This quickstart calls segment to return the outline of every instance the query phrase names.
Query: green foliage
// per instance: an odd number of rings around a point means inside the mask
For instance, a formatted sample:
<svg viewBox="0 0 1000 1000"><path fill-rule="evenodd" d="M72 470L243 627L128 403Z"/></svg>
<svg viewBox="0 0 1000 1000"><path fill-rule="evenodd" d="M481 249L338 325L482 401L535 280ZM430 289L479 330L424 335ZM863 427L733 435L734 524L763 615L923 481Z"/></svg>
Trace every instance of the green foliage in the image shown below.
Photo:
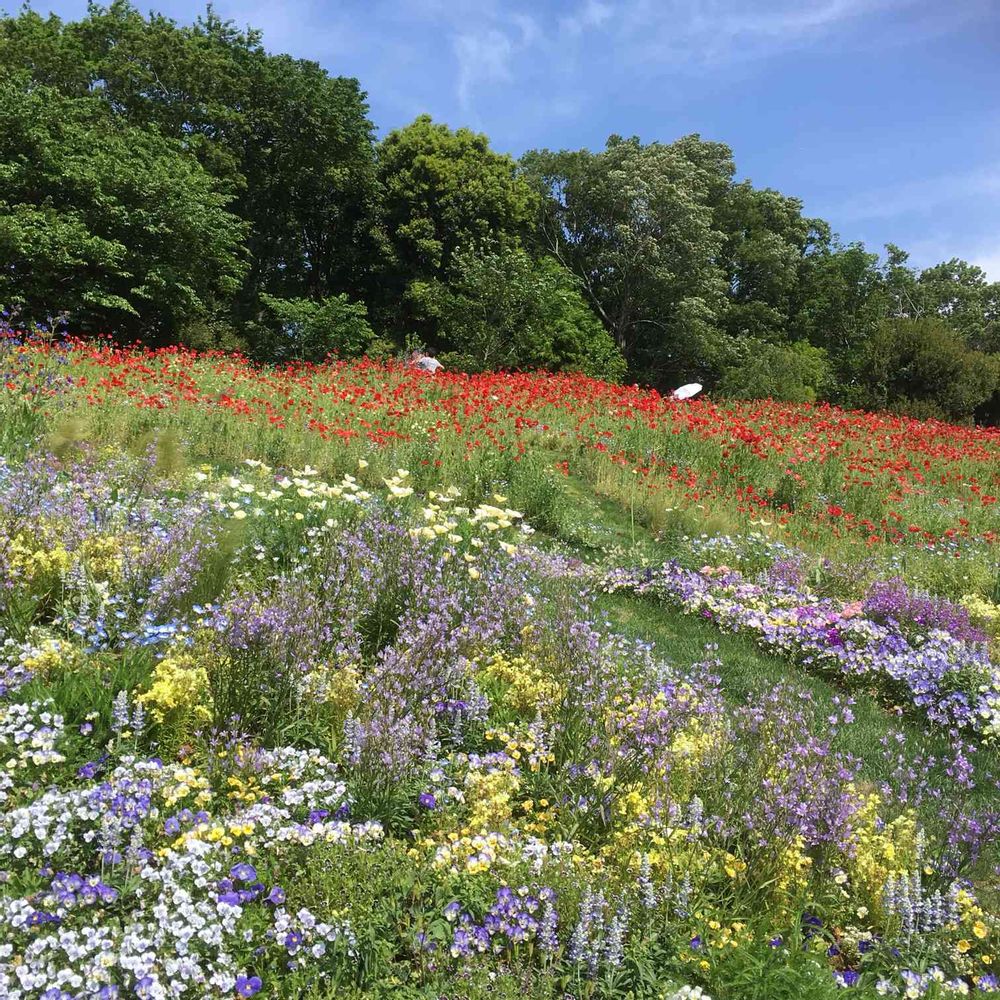
<svg viewBox="0 0 1000 1000"><path fill-rule="evenodd" d="M723 241L714 226L710 199L728 184L733 168L728 148L691 136L668 145L612 136L603 152L532 150L521 160L522 171L544 198L538 237L543 247L581 280L583 290L632 368L660 380L699 368L713 348L718 313L724 301L724 276L715 262Z"/></svg>
<svg viewBox="0 0 1000 1000"><path fill-rule="evenodd" d="M531 368L575 370L617 381L624 373L624 362L613 341L583 299L573 276L550 256L534 260L522 248L491 241L457 250L446 281L416 282L411 289L412 300L438 321L440 341L455 352L452 362L471 370Z"/></svg>
<svg viewBox="0 0 1000 1000"><path fill-rule="evenodd" d="M241 31L211 12L184 27L157 13L145 16L127 2L116 0L109 7L91 6L82 21L66 23L28 11L0 21L0 57L18 81L20 90L43 83L70 97L90 96L110 113L125 136L130 125L164 136L163 147L175 154L174 172L208 173L228 197L229 216L216 225L221 235L238 232L250 264L233 275L243 280L225 289L225 303L239 322L257 315L260 295L321 298L351 290L355 297L365 291L378 237L372 128L357 80L329 76L317 63L264 52L257 30ZM87 244L88 230L63 227L46 238L67 259L77 247L82 260L68 262L85 267L93 256L104 254L103 266L115 266L114 247ZM127 152L138 140L108 146L99 132L89 142L105 162L127 173L134 165ZM125 304L104 297L93 305L105 306L99 325L118 331L122 317L112 309ZM52 220L46 216L22 219L25 241L52 229ZM163 317L163 334L173 339L179 334L170 317ZM55 301L54 289L39 287L37 297ZM151 189L144 200L153 207L161 199Z"/></svg>
<svg viewBox="0 0 1000 1000"><path fill-rule="evenodd" d="M927 317L919 319L884 320L864 347L860 365L864 405L895 410L919 417L938 417L957 420L967 419L974 409L990 398L1000 385L1000 365L997 358L970 349L959 334L939 318Z"/></svg>
<svg viewBox="0 0 1000 1000"><path fill-rule="evenodd" d="M330 354L345 357L355 357L365 353L373 342L374 334L367 320L367 307L362 303L352 302L343 294L318 301L303 299L281 299L265 294L260 297L268 315L267 320L252 325L256 352L264 357L279 360L321 361Z"/></svg>
<svg viewBox="0 0 1000 1000"><path fill-rule="evenodd" d="M423 114L407 127L390 132L378 149L378 175L382 190L383 225L389 236L389 254L385 262L382 309L386 326L400 331L418 327L425 340L434 343L437 339L436 327L423 307L427 292L416 283L445 280L458 249L490 239L515 247L528 232L535 213L535 198L529 186L517 174L514 160L490 149L487 136L462 128L454 131Z"/></svg>
<svg viewBox="0 0 1000 1000"><path fill-rule="evenodd" d="M953 259L922 271L918 280L921 304L926 312L944 318L949 325L961 333L972 347L983 351L1000 352L1000 282L989 283L981 268L958 259Z"/></svg>
<svg viewBox="0 0 1000 1000"><path fill-rule="evenodd" d="M715 215L715 223L725 236L720 257L729 290L728 303L720 323L731 336L771 341L785 339L791 300L797 284L804 251L808 240L809 222L801 216L801 202L769 189L757 190L748 182L741 182L730 189Z"/></svg>
<svg viewBox="0 0 1000 1000"><path fill-rule="evenodd" d="M407 127L391 132L379 147L378 172L384 188L384 223L389 231L396 260L415 276L437 275L449 267L453 254L462 246L484 238L515 239L525 234L533 216L534 202L531 190L517 174L513 159L490 149L487 136L463 128L454 131L423 114Z"/></svg>
<svg viewBox="0 0 1000 1000"><path fill-rule="evenodd" d="M793 339L804 340L827 350L839 373L848 370L856 350L871 334L884 312L884 301L881 295L881 278L878 268L878 255L867 252L861 244L842 246L830 237L828 228L822 223L813 234L811 246L802 261L800 278L794 297L789 331Z"/></svg>
<svg viewBox="0 0 1000 1000"><path fill-rule="evenodd" d="M209 175L175 143L152 130L116 121L101 102L92 98L65 98L48 88L21 89L8 82L0 86L0 130L6 138L0 156L0 257L7 265L0 274L0 301L18 305L24 319L45 320L56 301L79 325L95 327L111 316L119 329L152 337L173 330L178 323L211 312L217 299L233 293L244 270L241 251L242 225L224 209L229 198L220 193Z"/></svg>
<svg viewBox="0 0 1000 1000"><path fill-rule="evenodd" d="M783 345L747 340L739 344L741 357L724 371L717 388L720 393L733 398L769 398L791 402L811 402L817 399L830 377L825 351L802 342Z"/></svg>

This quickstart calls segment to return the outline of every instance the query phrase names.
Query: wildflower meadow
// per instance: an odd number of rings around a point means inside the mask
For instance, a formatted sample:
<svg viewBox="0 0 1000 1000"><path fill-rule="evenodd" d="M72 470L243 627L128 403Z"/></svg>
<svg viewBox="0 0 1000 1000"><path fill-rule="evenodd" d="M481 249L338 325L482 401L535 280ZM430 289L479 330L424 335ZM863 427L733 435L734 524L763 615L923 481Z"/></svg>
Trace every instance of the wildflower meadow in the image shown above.
<svg viewBox="0 0 1000 1000"><path fill-rule="evenodd" d="M297 997L319 1000L744 1000L970 996L1000 992L1000 431L803 404L675 399L574 374L433 374L373 360L259 367L241 356L6 334L0 348L0 997L23 1000Z"/></svg>

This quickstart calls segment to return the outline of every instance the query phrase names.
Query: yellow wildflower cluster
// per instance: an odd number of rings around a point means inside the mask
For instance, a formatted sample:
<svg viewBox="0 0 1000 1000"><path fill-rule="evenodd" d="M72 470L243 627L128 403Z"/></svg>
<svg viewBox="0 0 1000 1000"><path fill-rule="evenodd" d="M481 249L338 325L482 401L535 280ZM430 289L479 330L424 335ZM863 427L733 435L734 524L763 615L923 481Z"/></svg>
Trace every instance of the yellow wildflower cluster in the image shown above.
<svg viewBox="0 0 1000 1000"><path fill-rule="evenodd" d="M227 824L203 822L181 834L171 845L172 850L183 850L185 845L193 841L202 841L228 848L252 836L255 831L255 825L248 821ZM243 843L243 852L249 855L257 853L252 844Z"/></svg>
<svg viewBox="0 0 1000 1000"><path fill-rule="evenodd" d="M45 548L36 548L38 537L33 540L24 534L18 534L11 540L7 549L6 556L12 576L24 579L36 589L46 588L53 585L67 573L72 564L72 557L66 548L60 542Z"/></svg>
<svg viewBox="0 0 1000 1000"><path fill-rule="evenodd" d="M689 798L698 784L698 777L703 768L716 758L725 746L726 735L720 723L695 716L674 736L670 743L671 767L670 779L672 792L677 798Z"/></svg>
<svg viewBox="0 0 1000 1000"><path fill-rule="evenodd" d="M955 901L959 911L959 924L951 929L961 936L955 941L953 958L957 969L967 975L990 972L994 963L994 958L989 940L994 928L986 921L990 919L971 892L963 888L958 891Z"/></svg>
<svg viewBox="0 0 1000 1000"><path fill-rule="evenodd" d="M1000 633L1000 605L992 602L978 595L972 594L963 596L960 600L960 604L968 610L970 616L976 623L992 632Z"/></svg>
<svg viewBox="0 0 1000 1000"><path fill-rule="evenodd" d="M192 798L194 803L199 806L207 805L211 799L210 785L206 777L196 768L180 764L173 766L169 776L169 780L164 783L161 790L164 806L173 807Z"/></svg>
<svg viewBox="0 0 1000 1000"><path fill-rule="evenodd" d="M452 485L444 492L429 491L428 497L429 503L422 508L423 525L409 529L412 537L429 541L444 538L454 546L467 540L459 531L461 527L474 529L468 539L468 546L472 549L482 549L485 544L484 539L477 531L481 525L489 534L512 528L515 521L524 517L520 512L484 503L473 510L468 507L455 504L462 492ZM462 554L462 559L468 564L468 572L471 578L478 579L481 574L476 566L477 556L475 552L466 550ZM518 550L516 545L498 537L498 545L510 556ZM385 480L391 492L401 489L399 482ZM495 493L493 499L499 503L504 502L507 498ZM451 553L446 553L445 558L449 558Z"/></svg>
<svg viewBox="0 0 1000 1000"><path fill-rule="evenodd" d="M211 700L207 671L190 650L180 648L173 650L158 663L154 670L150 689L139 696L139 701L149 709L155 721L162 724L171 716L182 724L188 721L202 722L211 719Z"/></svg>
<svg viewBox="0 0 1000 1000"><path fill-rule="evenodd" d="M245 779L235 775L230 775L227 779L227 789L226 796L232 801L245 805L252 805L260 799L265 796L266 792L255 774L250 773Z"/></svg>
<svg viewBox="0 0 1000 1000"><path fill-rule="evenodd" d="M465 801L470 804L467 825L474 831L478 832L510 826L513 818L514 801L520 789L520 779L514 771L514 762L509 760L498 766L491 766L488 770L471 769L467 775L464 783Z"/></svg>
<svg viewBox="0 0 1000 1000"><path fill-rule="evenodd" d="M984 630L990 638L991 654L1000 655L1000 604L994 603L977 595L967 595L962 597L960 601L961 605L967 609L973 622Z"/></svg>
<svg viewBox="0 0 1000 1000"><path fill-rule="evenodd" d="M683 949L678 956L683 962L694 963L703 971L709 971L715 954L728 950L733 950L752 945L754 941L754 934L743 921L736 921L724 923L709 917L703 911L698 911L695 916L697 922L692 929L692 941L696 937L701 940L697 950Z"/></svg>
<svg viewBox="0 0 1000 1000"><path fill-rule="evenodd" d="M796 896L807 886L812 866L812 859L804 853L804 839L799 835L794 841L783 848L777 860L777 873L772 888L772 892L778 912L783 916L787 915L787 907Z"/></svg>
<svg viewBox="0 0 1000 1000"><path fill-rule="evenodd" d="M544 836L550 829L556 818L556 807L549 799L543 797L536 800L528 798L519 803L519 811L524 814L523 820L519 823L520 829L526 833L540 837Z"/></svg>
<svg viewBox="0 0 1000 1000"><path fill-rule="evenodd" d="M261 517L284 513L296 520L303 521L305 517L302 507L309 511L326 512L331 501L362 502L371 498L372 494L361 487L354 476L346 473L339 484L330 484L318 478L318 471L307 466L302 470L292 470L292 477L285 476L276 480L271 477L273 469L258 460L247 460L246 464L255 471L259 479L266 480L263 484L246 481L236 476L225 476L217 481L217 489L205 495L221 502L234 520L245 520L248 516ZM204 466L193 475L198 483L210 481L214 472L211 466ZM335 523L331 518L325 526L332 527Z"/></svg>
<svg viewBox="0 0 1000 1000"><path fill-rule="evenodd" d="M331 670L326 683L326 702L339 712L345 715L353 710L358 706L361 694L360 690L361 676L358 667L353 664L347 664Z"/></svg>
<svg viewBox="0 0 1000 1000"><path fill-rule="evenodd" d="M445 844L439 845L429 838L418 841L418 847L433 848L434 853L432 864L435 869L447 870L453 874L481 874L489 871L505 852L509 852L511 845L507 838L495 832L489 832L473 835L461 835L454 833L447 835Z"/></svg>
<svg viewBox="0 0 1000 1000"><path fill-rule="evenodd" d="M499 702L516 712L533 716L540 711L544 715L549 715L561 701L565 692L563 687L553 678L551 664L524 656L510 656L498 650L477 664L477 674L485 687L502 689Z"/></svg>
<svg viewBox="0 0 1000 1000"><path fill-rule="evenodd" d="M863 805L855 814L853 821L855 841L853 853L849 853L844 862L845 868L857 887L866 894L873 908L881 907L882 890L889 877L907 873L913 869L918 855L916 818L912 812L906 812L889 823L881 824L879 816L880 797L876 792L863 796Z"/></svg>
<svg viewBox="0 0 1000 1000"><path fill-rule="evenodd" d="M507 755L521 767L537 773L544 765L555 763L555 754L546 746L541 745L531 733L529 726L522 724L518 726L486 730L485 740L497 743Z"/></svg>
<svg viewBox="0 0 1000 1000"><path fill-rule="evenodd" d="M96 580L116 581L120 579L126 551L134 553L139 549L135 540L112 534L100 534L86 537L80 546L80 557L89 575Z"/></svg>
<svg viewBox="0 0 1000 1000"><path fill-rule="evenodd" d="M44 677L51 677L61 670L72 669L78 659L78 652L69 642L55 638L48 638L43 640L23 656L21 662L25 669L36 675Z"/></svg>

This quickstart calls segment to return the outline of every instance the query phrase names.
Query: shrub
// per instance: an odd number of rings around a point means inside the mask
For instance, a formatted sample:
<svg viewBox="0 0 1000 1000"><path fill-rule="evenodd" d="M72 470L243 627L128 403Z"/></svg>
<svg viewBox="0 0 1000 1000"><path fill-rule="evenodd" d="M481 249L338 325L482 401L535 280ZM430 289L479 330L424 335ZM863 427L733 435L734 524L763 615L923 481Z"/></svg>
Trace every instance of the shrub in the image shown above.
<svg viewBox="0 0 1000 1000"><path fill-rule="evenodd" d="M964 421L1000 387L1000 366L995 356L969 349L963 337L939 318L926 317L917 319L893 319L882 322L862 351L858 366L858 380L862 387L863 396L860 402L866 406L902 412L919 418L934 417Z"/></svg>
<svg viewBox="0 0 1000 1000"><path fill-rule="evenodd" d="M356 357L365 353L376 338L367 318L367 308L363 303L352 302L345 293L320 300L279 298L264 294L260 297L267 313L263 319L250 325L255 341L255 352L262 357L277 361L320 361L332 354L344 357Z"/></svg>
<svg viewBox="0 0 1000 1000"><path fill-rule="evenodd" d="M829 368L825 351L804 342L782 345L749 340L741 344L740 352L743 356L725 369L718 385L718 392L736 398L768 398L790 402L812 402L819 396L829 379Z"/></svg>

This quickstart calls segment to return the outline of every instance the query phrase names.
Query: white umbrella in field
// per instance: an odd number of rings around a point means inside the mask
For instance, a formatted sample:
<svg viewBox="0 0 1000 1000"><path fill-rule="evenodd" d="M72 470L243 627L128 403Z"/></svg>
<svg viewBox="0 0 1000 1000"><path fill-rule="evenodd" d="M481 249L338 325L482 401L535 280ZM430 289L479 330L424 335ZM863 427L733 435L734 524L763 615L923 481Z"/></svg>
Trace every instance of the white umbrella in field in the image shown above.
<svg viewBox="0 0 1000 1000"><path fill-rule="evenodd" d="M671 395L671 398L679 400L685 400L693 397L702 391L702 385L698 383L689 383L675 389Z"/></svg>

